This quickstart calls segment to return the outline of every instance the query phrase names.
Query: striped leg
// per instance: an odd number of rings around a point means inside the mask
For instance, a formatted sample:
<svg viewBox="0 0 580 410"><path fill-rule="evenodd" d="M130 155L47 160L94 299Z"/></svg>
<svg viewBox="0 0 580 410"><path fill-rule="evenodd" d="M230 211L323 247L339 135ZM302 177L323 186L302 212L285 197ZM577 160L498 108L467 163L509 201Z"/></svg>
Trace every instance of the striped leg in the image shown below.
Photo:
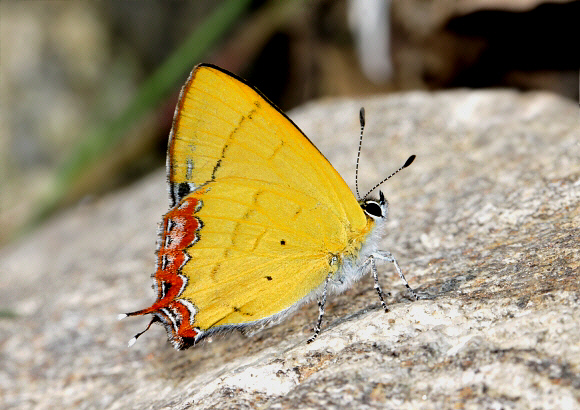
<svg viewBox="0 0 580 410"><path fill-rule="evenodd" d="M312 336L307 340L307 343L312 343L317 337L321 330L321 325L322 319L324 315L326 299L327 295L327 286L330 279L330 274L326 279L324 284L323 293L319 300L318 299L319 314L316 326L314 328L314 332Z"/></svg>
<svg viewBox="0 0 580 410"><path fill-rule="evenodd" d="M374 257L372 263L374 267L374 258L375 258L391 262L394 264L396 270L404 284L415 300L419 300L418 296L408 283L401 269L394 256L390 252L386 251L378 251L370 257ZM376 280L375 278L375 283L377 283ZM375 272L372 273L375 275Z"/></svg>
<svg viewBox="0 0 580 410"><path fill-rule="evenodd" d="M387 306L384 300L384 294L380 286L378 279L378 273L376 267L375 259L373 255L369 256L371 267L371 268L374 280L374 287L377 292L382 306L385 312L389 311Z"/></svg>

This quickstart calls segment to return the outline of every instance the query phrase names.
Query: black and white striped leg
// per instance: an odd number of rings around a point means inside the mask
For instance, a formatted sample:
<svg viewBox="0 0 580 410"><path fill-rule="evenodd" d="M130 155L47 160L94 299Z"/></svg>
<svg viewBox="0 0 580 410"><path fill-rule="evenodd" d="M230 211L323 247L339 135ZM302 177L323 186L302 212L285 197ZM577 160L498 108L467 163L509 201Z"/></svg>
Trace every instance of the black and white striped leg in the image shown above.
<svg viewBox="0 0 580 410"><path fill-rule="evenodd" d="M379 283L378 278L378 273L376 267L375 259L372 254L369 258L370 259L371 269L373 275L374 281L374 288L377 292L382 306L385 312L389 311L387 306L384 300L384 295Z"/></svg>
<svg viewBox="0 0 580 410"><path fill-rule="evenodd" d="M328 282L330 278L330 274L326 279L324 284L323 293L318 301L319 313L317 323L314 328L314 332L312 336L307 340L307 343L312 343L318 336L321 330L321 325L322 319L324 315L327 294L327 290Z"/></svg>
<svg viewBox="0 0 580 410"><path fill-rule="evenodd" d="M401 280L402 280L404 284L415 300L419 300L418 296L408 283L398 263L395 258L390 252L386 251L378 251L371 256L373 256L378 259L381 259L393 263ZM374 265L374 259L373 261L373 267Z"/></svg>

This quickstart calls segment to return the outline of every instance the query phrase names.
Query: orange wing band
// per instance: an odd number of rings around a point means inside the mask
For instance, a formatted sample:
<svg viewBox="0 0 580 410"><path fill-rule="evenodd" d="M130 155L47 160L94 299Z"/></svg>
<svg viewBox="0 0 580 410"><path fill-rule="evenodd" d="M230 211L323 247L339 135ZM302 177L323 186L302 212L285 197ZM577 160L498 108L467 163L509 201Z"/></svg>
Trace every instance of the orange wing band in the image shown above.
<svg viewBox="0 0 580 410"><path fill-rule="evenodd" d="M126 314L130 316L152 314L166 327L171 341L177 348L182 349L194 344L202 335L203 331L193 326L197 309L190 301L180 298L187 285L188 278L181 274L181 268L190 260L186 250L199 240L199 232L203 225L201 221L195 215L202 206L202 202L196 198L186 197L164 216L160 234L160 240L158 252L157 269L155 276L155 286L157 294L157 301L149 308Z"/></svg>

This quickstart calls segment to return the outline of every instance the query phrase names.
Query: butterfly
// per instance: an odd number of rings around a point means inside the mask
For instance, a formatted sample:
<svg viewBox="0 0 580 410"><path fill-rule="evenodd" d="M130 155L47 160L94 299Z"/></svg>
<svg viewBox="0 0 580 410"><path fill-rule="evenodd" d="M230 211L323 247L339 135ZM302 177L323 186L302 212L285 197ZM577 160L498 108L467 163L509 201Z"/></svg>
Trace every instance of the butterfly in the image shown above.
<svg viewBox="0 0 580 410"><path fill-rule="evenodd" d="M120 319L129 316L152 314L153 318L145 330L131 339L130 345L156 321L164 326L174 347L179 350L188 348L217 331L235 328L242 329L279 320L307 302L318 299L319 313L313 334L307 341L312 342L320 332L327 296L343 292L370 270L383 308L387 309L378 279L376 261L391 261L413 298L418 297L408 284L396 260L391 253L379 249L378 244L385 230L388 206L382 191L376 199L368 196L380 183L361 199L357 199L337 171L295 124L259 91L232 73L211 64L202 64L195 67L181 92L175 113L167 150L167 173L170 207L160 224L157 248L157 270L154 276L154 289L158 298L149 308L120 315ZM414 156L381 183L412 163ZM364 126L364 109L360 109L361 139Z"/></svg>

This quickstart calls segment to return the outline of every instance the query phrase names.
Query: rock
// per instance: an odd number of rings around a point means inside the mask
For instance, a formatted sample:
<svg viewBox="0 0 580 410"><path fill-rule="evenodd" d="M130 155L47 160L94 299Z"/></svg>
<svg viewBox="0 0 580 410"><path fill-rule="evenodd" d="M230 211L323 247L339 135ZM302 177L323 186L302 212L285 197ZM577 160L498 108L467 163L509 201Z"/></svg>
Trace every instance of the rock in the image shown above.
<svg viewBox="0 0 580 410"><path fill-rule="evenodd" d="M382 312L369 275L343 295L330 298L322 332L314 343L306 344L317 316L317 306L307 305L286 321L248 337L235 333L218 335L184 352L174 351L160 326L155 326L130 349L126 342L147 325L147 319L133 318L117 322L117 314L147 306L155 299L150 287L155 258L156 225L168 206L162 171L114 194L81 204L58 215L30 235L0 251L0 352L0 407L5 408L142 408L357 408L574 408L580 402L580 253L580 129L577 104L548 93L462 90L436 93L419 92L357 100L331 100L308 104L290 115L349 182L353 182L358 134L358 109L365 105L367 121L359 179L363 191L404 163L409 154L417 154L414 164L381 187L390 202L389 231L382 248L391 251L423 299L412 303L391 265L380 265L381 286L391 291L389 314Z"/></svg>

